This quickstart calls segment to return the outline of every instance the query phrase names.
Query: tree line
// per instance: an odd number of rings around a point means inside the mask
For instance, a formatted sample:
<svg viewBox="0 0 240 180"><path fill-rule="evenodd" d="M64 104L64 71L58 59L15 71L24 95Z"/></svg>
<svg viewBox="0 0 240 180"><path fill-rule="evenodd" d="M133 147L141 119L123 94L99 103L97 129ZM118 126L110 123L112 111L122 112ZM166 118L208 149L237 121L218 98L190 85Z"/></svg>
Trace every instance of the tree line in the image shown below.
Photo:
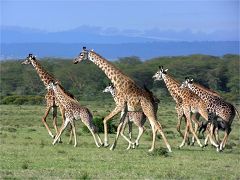
<svg viewBox="0 0 240 180"><path fill-rule="evenodd" d="M169 94L163 82L153 82L152 76L157 71L159 66L162 65L170 70L168 72L172 74L175 78L181 82L185 79L186 76L192 78L197 82L218 92L228 101L239 101L239 85L240 79L239 75L240 69L239 62L239 55L226 54L226 55L219 57L215 56L203 55L177 56L169 57L159 57L143 61L142 61L136 56L120 58L112 62L125 73L136 81L141 86L145 85L157 95L160 99L169 98ZM76 65L72 63L72 59L46 58L41 58L40 62L44 68L56 77L62 84L65 89L71 92L80 100L88 101L108 99L111 98L110 94L105 94L101 91L108 85L109 81L103 72L94 64L86 61ZM32 65L21 65L21 60L13 60L9 61L3 61L0 63L1 67L0 71L1 79L0 83L2 88L0 90L1 94L1 104L42 104L46 90Z"/></svg>

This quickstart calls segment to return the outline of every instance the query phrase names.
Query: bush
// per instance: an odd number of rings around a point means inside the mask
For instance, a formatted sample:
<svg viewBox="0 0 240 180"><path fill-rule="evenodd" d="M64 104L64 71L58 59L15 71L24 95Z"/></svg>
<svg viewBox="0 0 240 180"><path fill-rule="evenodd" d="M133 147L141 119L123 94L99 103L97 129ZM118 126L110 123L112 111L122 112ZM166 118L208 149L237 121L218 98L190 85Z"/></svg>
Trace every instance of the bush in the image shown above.
<svg viewBox="0 0 240 180"><path fill-rule="evenodd" d="M43 104L43 102L44 98L40 96L27 96L11 95L13 96L9 96L1 97L1 99L0 103L3 104L12 104L21 105L25 104L38 105Z"/></svg>
<svg viewBox="0 0 240 180"><path fill-rule="evenodd" d="M94 124L97 128L99 133L103 133L104 131L103 121L103 117L101 117L97 116L93 118L93 122ZM109 121L108 124L108 133L110 133L111 134L116 132L117 130L117 126L115 124L114 125L112 121ZM89 131L87 127L85 126L84 125L82 129L83 131L84 132L90 133L89 132Z"/></svg>

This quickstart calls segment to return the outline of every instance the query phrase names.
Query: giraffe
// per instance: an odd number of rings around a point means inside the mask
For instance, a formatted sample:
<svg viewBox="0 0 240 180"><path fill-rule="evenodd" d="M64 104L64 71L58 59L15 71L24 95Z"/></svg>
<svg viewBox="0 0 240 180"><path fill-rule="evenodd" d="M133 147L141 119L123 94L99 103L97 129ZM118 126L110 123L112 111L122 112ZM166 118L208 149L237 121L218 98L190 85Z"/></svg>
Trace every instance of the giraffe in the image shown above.
<svg viewBox="0 0 240 180"><path fill-rule="evenodd" d="M176 88L177 90L179 86L180 88L181 83L176 80L174 80L175 86L168 86L168 90L169 92L176 104L175 107L177 114L177 124L176 128L181 137L184 138L184 136L181 131L180 127L181 127L182 120L184 119L186 123L186 117L183 110L183 101L181 97L176 93ZM200 115L197 111L196 113L193 113L191 118L195 125L195 133L197 130L199 125L199 121ZM194 135L192 138L192 144L190 145L194 145L195 141ZM188 140L188 144L190 144L189 139Z"/></svg>
<svg viewBox="0 0 240 180"><path fill-rule="evenodd" d="M53 91L51 90L47 90L47 92L45 96L46 104L46 110L43 117L42 118L42 122L47 130L49 135L53 138L55 137L52 133L46 121L47 117L48 116L51 109L52 109L53 113L53 125L57 135L58 131L57 124L57 106L58 108L59 106L62 117L62 123L64 123L64 108L60 105L55 96ZM35 69L41 80L44 84L44 85L47 89L49 82L54 81L60 82L56 79L42 67L40 63L37 61L36 56L33 56L33 54L29 54L28 57L20 64L28 65L26 64L31 64ZM70 93L68 92L61 86L61 87L65 92L69 96L73 98L75 97ZM71 135L70 138L69 143L71 140Z"/></svg>
<svg viewBox="0 0 240 180"><path fill-rule="evenodd" d="M78 57L74 59L74 63L76 64L84 60L90 60L100 68L112 82L116 90L116 100L118 101L114 110L110 114L105 117L103 121L104 125L104 145L108 147L108 133L107 122L113 117L121 112L121 118L116 137L110 149L110 150L114 150L116 146L120 131L122 127L127 111L141 111L145 114L149 121L152 128L152 143L151 147L148 151L153 151L155 147L156 134L157 130L161 135L165 144L170 152L172 151L170 146L163 132L161 125L157 120L156 114L154 111L154 103L151 94L142 88L141 88L129 77L117 68L111 63L92 50L88 51L84 46L82 51Z"/></svg>
<svg viewBox="0 0 240 180"><path fill-rule="evenodd" d="M172 76L167 73L168 69L164 70L163 66L159 66L159 71L156 72L154 76L153 75L154 80L163 80L165 83L167 88L170 89L174 90L177 95L182 99L182 102L183 112L187 120L187 124L185 130L184 138L182 142L179 147L180 148L184 146L186 141L187 136L189 129L195 138L200 147L203 147L194 130L193 129L191 121L191 112L198 112L204 119L208 121L209 117L210 119L207 109L206 103L203 101L195 94L186 88L180 88L179 84L177 82ZM218 144L217 144L213 141L212 136L210 136L210 140L213 145L218 148Z"/></svg>
<svg viewBox="0 0 240 180"><path fill-rule="evenodd" d="M62 133L70 122L72 128L74 139L74 147L76 147L77 143L76 136L76 132L74 122L74 120L78 120L81 119L81 120L87 127L91 133L94 139L96 146L99 147L103 144L100 137L97 132L97 129L93 123L93 116L88 108L81 106L77 100L73 99L66 94L58 83L59 82L50 82L48 86L48 89L52 89L53 90L55 95L59 102L64 108L65 109L64 113L65 117L65 120L61 127L52 144L54 145L60 137Z"/></svg>
<svg viewBox="0 0 240 180"><path fill-rule="evenodd" d="M219 150L221 151L223 150L225 146L229 135L231 131L231 126L232 122L235 117L236 113L237 113L239 120L239 115L237 109L231 104L225 101L220 97L212 93L212 90L210 90L201 85L194 82L188 78L186 78L186 80L182 83L182 87L188 87L191 91L197 95L207 104L207 108L210 113L212 113L216 114L217 117L220 117L224 124L225 129L224 130L225 133L224 134L223 140L221 141Z"/></svg>
<svg viewBox="0 0 240 180"><path fill-rule="evenodd" d="M132 123L134 123L138 128L138 135L136 140L134 144L137 146L139 145L139 141L145 129L144 124L146 121L146 117L144 113L140 111L136 112L127 112L126 118L125 118L122 130L121 132L121 136L122 136L129 142L127 138L125 138L124 131L127 122L129 126L129 139L131 142L132 134ZM105 92L110 92L115 102L117 103L117 100L115 94L115 87L111 83L102 91ZM130 141L128 148L126 149L130 149L130 148L132 144Z"/></svg>

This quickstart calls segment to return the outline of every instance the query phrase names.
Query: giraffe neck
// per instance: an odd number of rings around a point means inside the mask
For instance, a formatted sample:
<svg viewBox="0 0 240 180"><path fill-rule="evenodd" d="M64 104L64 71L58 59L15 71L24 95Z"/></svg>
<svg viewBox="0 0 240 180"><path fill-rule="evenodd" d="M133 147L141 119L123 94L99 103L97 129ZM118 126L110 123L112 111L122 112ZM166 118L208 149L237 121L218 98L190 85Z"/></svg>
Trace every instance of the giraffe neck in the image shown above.
<svg viewBox="0 0 240 180"><path fill-rule="evenodd" d="M181 94L180 83L168 74L165 74L162 76L168 90L173 98L176 102L180 102L179 101L181 98Z"/></svg>
<svg viewBox="0 0 240 180"><path fill-rule="evenodd" d="M72 102L70 97L66 94L65 93L63 89L62 90L58 84L56 85L54 85L53 88L54 93L61 104L66 110L67 106L68 105L72 103L70 102Z"/></svg>
<svg viewBox="0 0 240 180"><path fill-rule="evenodd" d="M110 62L105 59L96 53L91 51L90 51L88 55L89 60L91 61L99 67L106 75L109 78L113 84L115 88L121 88L122 84L126 82L127 81L132 81L133 83L133 80L131 79L122 72L117 68Z"/></svg>
<svg viewBox="0 0 240 180"><path fill-rule="evenodd" d="M202 91L203 92L204 92L210 95L220 97L220 95L218 93L211 89L209 89L199 84L195 83L193 83L194 87Z"/></svg>
<svg viewBox="0 0 240 180"><path fill-rule="evenodd" d="M206 91L201 88L200 88L196 85L193 83L189 84L188 85L189 89L196 94L202 99L206 102L210 101L208 100L211 99L212 95L210 94Z"/></svg>
<svg viewBox="0 0 240 180"><path fill-rule="evenodd" d="M55 81L56 79L43 68L40 63L36 60L33 60L32 58L31 62L33 66L37 72L40 78L46 87L48 86L48 85L51 81Z"/></svg>

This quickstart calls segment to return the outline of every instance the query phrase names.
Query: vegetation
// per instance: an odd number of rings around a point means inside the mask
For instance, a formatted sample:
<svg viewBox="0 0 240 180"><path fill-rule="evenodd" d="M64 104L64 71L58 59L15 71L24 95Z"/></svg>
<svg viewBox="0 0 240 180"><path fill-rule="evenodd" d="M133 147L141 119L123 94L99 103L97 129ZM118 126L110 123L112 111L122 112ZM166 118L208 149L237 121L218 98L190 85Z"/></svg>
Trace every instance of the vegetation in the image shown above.
<svg viewBox="0 0 240 180"><path fill-rule="evenodd" d="M159 98L169 98L169 94L165 86L162 82L153 82L152 75L158 70L158 66L162 65L170 70L168 71L181 82L182 82L187 75L196 81L219 92L224 98L230 101L239 101L239 83L240 79L239 74L239 55L231 55L229 54L221 57L202 55L198 55L171 57L161 57L142 62L138 57L131 57L121 58L113 63L136 81L141 87L145 83ZM94 64L90 62L85 62L75 65L68 59L45 58L41 60L41 64L58 79L61 81L64 87L75 95L78 99L90 101L95 100L103 101L111 98L110 94L101 93L102 91L109 82L109 81L103 72ZM20 61L13 60L9 61L1 62L1 68L0 72L1 76L1 88L0 90L1 98L0 104L37 104L41 103L46 91L36 72L31 65L21 65ZM36 99L32 97L36 95Z"/></svg>
<svg viewBox="0 0 240 180"><path fill-rule="evenodd" d="M148 121L145 126L147 130L141 138L140 145L137 149L126 151L127 143L121 136L115 151L111 151L107 148L96 148L92 137L82 122L76 122L78 146L74 149L73 145L67 144L69 136L69 131L64 132L62 136L63 143L52 146L52 141L41 121L45 109L43 105L46 90L32 66L21 65L20 61L11 61L1 62L1 79L0 124L0 179L240 179L239 172L239 155L240 151L239 136L240 121L233 120L232 130L226 149L221 153L217 153L215 149L210 146L203 149L197 146L186 146L181 149L177 148L182 139L175 129L177 119L174 104L163 82L153 82L152 77L157 70L159 65L163 65L179 81L183 81L186 75L217 91L229 101L237 102L239 97L239 55L226 55L222 57L199 55L178 57L163 57L153 59L143 62L137 57L121 58L113 63L135 80L141 86L145 83L161 100L158 116L168 140L173 149L173 153L168 153L160 136L157 137L156 149L153 153L148 153L152 140L150 127ZM102 91L109 82L107 78L97 66L89 62L83 62L77 65L66 59L43 58L40 62L45 68L61 81L64 87L75 95L81 104L89 108L94 115L94 122L97 126L102 137L103 127L102 120L115 106L110 94L102 93ZM110 128L110 143L113 142L119 117L115 117L109 124ZM51 113L47 121L53 131ZM58 111L58 124L60 127L62 120ZM137 131L135 126L133 135L136 139ZM219 138L223 137L222 131Z"/></svg>
<svg viewBox="0 0 240 180"><path fill-rule="evenodd" d="M181 149L177 148L182 139L177 132L175 128L177 119L173 103L164 102L159 107L159 112L158 116L163 127L168 140L173 149L173 153L168 153L164 144L159 135L156 141L156 150L151 153L147 152L151 145L151 130L148 122L144 125L147 129L140 141L140 146L136 149L126 150L128 143L120 136L116 149L112 151L107 148L97 148L91 135L84 130L84 125L80 121L76 122L76 126L78 145L75 149L72 144L68 144L69 135L69 131L64 132L62 136L62 144L51 145L52 141L41 121L41 118L44 113L44 107L37 105L33 106L21 105L0 105L1 124L0 133L0 179L239 179L239 155L240 151L239 138L239 131L240 125L239 121L234 120L231 133L225 151L217 154L215 148L208 146L202 150L196 143L195 146L185 146ZM81 102L93 111L94 118L100 118L105 116L109 110L113 108L112 104L105 104L101 107L99 102L89 102ZM51 116L49 116L47 121L53 131ZM134 125L133 134L134 139L137 135L137 130ZM110 143L114 141L115 134L110 134ZM61 118L59 113L58 119L60 127ZM112 121L113 124L117 124L117 118ZM99 134L103 140L103 133ZM219 133L222 139L223 132ZM184 122L181 129L184 130Z"/></svg>

